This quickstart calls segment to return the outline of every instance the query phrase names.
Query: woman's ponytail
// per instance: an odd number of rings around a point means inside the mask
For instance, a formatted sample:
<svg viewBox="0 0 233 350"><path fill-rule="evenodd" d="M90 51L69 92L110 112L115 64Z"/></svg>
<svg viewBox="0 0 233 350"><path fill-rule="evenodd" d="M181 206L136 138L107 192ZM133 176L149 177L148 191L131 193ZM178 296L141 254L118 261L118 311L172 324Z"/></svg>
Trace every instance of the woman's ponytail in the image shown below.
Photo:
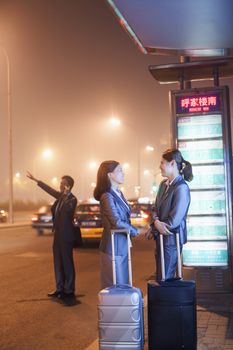
<svg viewBox="0 0 233 350"><path fill-rule="evenodd" d="M183 176L185 180L189 182L192 181L193 177L192 168L192 166L190 162L185 160L182 157L182 168L180 172Z"/></svg>

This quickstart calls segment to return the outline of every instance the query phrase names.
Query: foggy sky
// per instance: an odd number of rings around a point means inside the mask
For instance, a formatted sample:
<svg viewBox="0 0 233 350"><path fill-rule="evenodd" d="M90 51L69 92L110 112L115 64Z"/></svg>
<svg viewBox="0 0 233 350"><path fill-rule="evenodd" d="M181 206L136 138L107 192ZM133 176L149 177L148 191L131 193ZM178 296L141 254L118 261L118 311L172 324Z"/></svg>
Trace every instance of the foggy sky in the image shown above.
<svg viewBox="0 0 233 350"><path fill-rule="evenodd" d="M11 67L12 91L13 142L14 173L19 172L23 177L14 185L15 198L29 199L50 198L24 177L28 169L38 178L50 182L53 177L60 177L65 174L69 174L75 178L74 192L80 199L91 195L92 189L90 185L96 178L96 169L89 169L88 164L94 160L98 163L107 159L115 159L123 163L128 162L130 167L126 174L125 188L128 197L133 195L137 179L138 137L140 146L141 170L150 169L150 175L147 179L141 174L144 195L148 193L153 177L153 173L157 173L161 152L170 145L170 122L168 93L170 89L178 89L177 85L159 85L148 72L148 66L152 64L174 63L179 61L177 57L148 56L142 54L120 26L106 2L102 0L0 0L0 44L9 52ZM6 64L4 56L0 54L0 162L1 166L0 179L0 202L7 199L7 133ZM119 117L123 123L117 130L110 129L107 122L112 115ZM50 161L42 159L41 151L50 147L55 153ZM148 144L155 146L154 154L146 154L143 149ZM232 80L225 80L222 84L226 83L230 86L232 95ZM213 82L207 82L204 86L212 86Z"/></svg>

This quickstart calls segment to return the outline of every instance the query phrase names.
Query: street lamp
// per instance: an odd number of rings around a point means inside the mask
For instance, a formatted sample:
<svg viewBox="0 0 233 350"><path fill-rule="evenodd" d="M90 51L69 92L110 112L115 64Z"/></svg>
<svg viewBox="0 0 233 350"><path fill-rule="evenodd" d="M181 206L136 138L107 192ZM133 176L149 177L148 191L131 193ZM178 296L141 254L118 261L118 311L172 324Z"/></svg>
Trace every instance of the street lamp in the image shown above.
<svg viewBox="0 0 233 350"><path fill-rule="evenodd" d="M151 172L147 169L144 170L144 175L147 175Z"/></svg>
<svg viewBox="0 0 233 350"><path fill-rule="evenodd" d="M0 47L1 50L6 60L7 68L7 100L8 130L8 159L9 157L8 164L9 188L9 206L8 212L9 210L8 217L9 223L13 223L13 157L12 136L12 125L11 104L11 73L9 56L7 52L4 47Z"/></svg>
<svg viewBox="0 0 233 350"><path fill-rule="evenodd" d="M138 198L141 194L141 150L140 139L138 131L134 126L128 123L125 123L129 128L133 130L133 131L136 135L137 145L137 184L135 187L135 192ZM120 126L121 124L121 120L118 118L114 116L115 117L110 118L109 122L111 126L116 127ZM152 152L154 151L154 147L150 145L148 145L145 147L145 151L148 152Z"/></svg>
<svg viewBox="0 0 233 350"><path fill-rule="evenodd" d="M150 188L150 194L156 194L158 190L159 184L160 183L162 179L161 175L161 171L159 171L155 172L154 169L145 169L143 172L144 175L147 179L147 184L150 183L149 178L153 178L152 184Z"/></svg>
<svg viewBox="0 0 233 350"><path fill-rule="evenodd" d="M110 125L114 127L116 127L120 125L121 123L120 119L116 118L117 117L112 117L110 120Z"/></svg>
<svg viewBox="0 0 233 350"><path fill-rule="evenodd" d="M90 161L92 162L89 162L89 168L92 169L96 169L97 165L98 164L94 161Z"/></svg>
<svg viewBox="0 0 233 350"><path fill-rule="evenodd" d="M57 177L53 177L51 180L52 184L56 186L58 185L58 178Z"/></svg>
<svg viewBox="0 0 233 350"><path fill-rule="evenodd" d="M44 159L51 159L53 154L53 151L52 150L48 148L48 149L43 150L42 155Z"/></svg>
<svg viewBox="0 0 233 350"><path fill-rule="evenodd" d="M140 167L141 169L140 162L140 139L137 131L133 126L128 123L125 124L130 127L136 134L137 144L137 186L135 186L135 191L137 195L137 197L140 197L140 191L141 187L140 180ZM121 120L115 116L110 118L109 123L113 128L117 127L121 125ZM128 166L124 167L127 168L127 167Z"/></svg>
<svg viewBox="0 0 233 350"><path fill-rule="evenodd" d="M130 168L130 164L126 162L127 163L123 163L122 166L124 170L128 170Z"/></svg>
<svg viewBox="0 0 233 350"><path fill-rule="evenodd" d="M154 151L154 147L149 145L148 144L145 148L145 150L149 152L153 152Z"/></svg>

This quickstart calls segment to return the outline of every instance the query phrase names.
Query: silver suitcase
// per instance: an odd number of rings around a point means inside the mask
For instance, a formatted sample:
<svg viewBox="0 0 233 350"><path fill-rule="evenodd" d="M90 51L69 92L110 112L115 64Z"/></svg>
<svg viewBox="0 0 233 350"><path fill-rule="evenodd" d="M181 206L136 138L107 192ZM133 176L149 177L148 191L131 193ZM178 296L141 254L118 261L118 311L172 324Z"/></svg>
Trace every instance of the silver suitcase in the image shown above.
<svg viewBox="0 0 233 350"><path fill-rule="evenodd" d="M130 245L130 235L128 231L122 230L112 230L112 254L113 276L113 286L106 288L100 291L98 297L98 314L99 336L99 349L102 350L117 350L115 349L128 350L133 349L142 350L144 346L144 329L143 306L143 296L141 290L132 286L132 271ZM117 285L116 282L115 259L114 234L127 234L128 249L129 285Z"/></svg>

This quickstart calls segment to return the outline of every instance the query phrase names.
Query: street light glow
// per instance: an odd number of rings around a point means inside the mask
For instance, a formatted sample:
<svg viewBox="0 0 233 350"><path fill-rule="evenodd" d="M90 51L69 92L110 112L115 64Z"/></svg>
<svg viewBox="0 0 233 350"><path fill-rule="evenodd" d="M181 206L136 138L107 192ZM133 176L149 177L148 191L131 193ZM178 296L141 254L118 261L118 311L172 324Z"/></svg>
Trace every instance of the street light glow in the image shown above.
<svg viewBox="0 0 233 350"><path fill-rule="evenodd" d="M21 175L18 171L15 175L16 178L20 178L21 176Z"/></svg>
<svg viewBox="0 0 233 350"><path fill-rule="evenodd" d="M145 149L147 150L145 151L152 152L154 151L154 147L149 145L147 145Z"/></svg>
<svg viewBox="0 0 233 350"><path fill-rule="evenodd" d="M95 169L97 167L97 163L95 161L91 161L90 163L89 161L89 168L91 169Z"/></svg>
<svg viewBox="0 0 233 350"><path fill-rule="evenodd" d="M114 127L118 127L121 123L120 119L115 117L112 117L110 120L110 125Z"/></svg>
<svg viewBox="0 0 233 350"><path fill-rule="evenodd" d="M53 177L52 180L52 182L55 186L58 182L58 178L57 177Z"/></svg>
<svg viewBox="0 0 233 350"><path fill-rule="evenodd" d="M123 165L122 166L124 170L129 169L130 166L129 163L123 163Z"/></svg>
<svg viewBox="0 0 233 350"><path fill-rule="evenodd" d="M53 153L51 149L45 149L42 153L43 158L48 159L50 159L52 157Z"/></svg>

